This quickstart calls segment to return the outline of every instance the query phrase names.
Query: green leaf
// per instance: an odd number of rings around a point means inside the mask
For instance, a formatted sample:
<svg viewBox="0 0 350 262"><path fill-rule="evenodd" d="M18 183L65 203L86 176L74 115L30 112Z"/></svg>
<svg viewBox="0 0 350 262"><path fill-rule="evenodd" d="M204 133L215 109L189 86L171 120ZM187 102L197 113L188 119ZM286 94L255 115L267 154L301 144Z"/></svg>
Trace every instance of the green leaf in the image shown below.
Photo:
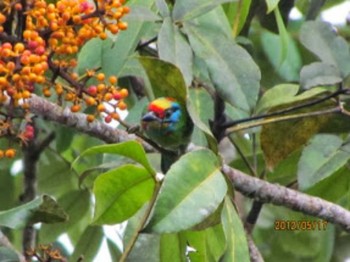
<svg viewBox="0 0 350 262"><path fill-rule="evenodd" d="M187 261L186 256L186 239L185 239L179 234L162 234L160 238L160 261L164 261L165 262L169 261L176 262L183 262Z"/></svg>
<svg viewBox="0 0 350 262"><path fill-rule="evenodd" d="M11 228L16 229L24 228L28 224L33 224L41 222L44 223L54 223L66 221L68 219L67 215L61 207L57 203L54 199L47 195L42 195L44 196L39 197L32 201L17 207L4 211L0 211L0 225Z"/></svg>
<svg viewBox="0 0 350 262"><path fill-rule="evenodd" d="M343 145L343 140L337 136L333 135L325 134L320 134L315 136L305 148L300 159L298 166L298 182L300 190L305 190L311 187L320 181L331 175L345 165L350 158L350 144Z"/></svg>
<svg viewBox="0 0 350 262"><path fill-rule="evenodd" d="M132 6L132 10L131 11L126 17L128 21L138 21L147 22L145 21L151 22L155 22L162 19L161 18L160 16L159 16L147 7L146 6L138 5L137 4Z"/></svg>
<svg viewBox="0 0 350 262"><path fill-rule="evenodd" d="M164 1L166 0L156 0L156 5L159 10L160 13L163 18L171 16L170 15L170 13L169 8L166 2Z"/></svg>
<svg viewBox="0 0 350 262"><path fill-rule="evenodd" d="M267 90L259 101L256 108L256 113L261 113L269 109L282 104L288 103L293 101L299 90L299 85L293 84L279 84Z"/></svg>
<svg viewBox="0 0 350 262"><path fill-rule="evenodd" d="M74 252L71 256L69 261L78 261L79 257L81 256L87 261L94 261L94 259L102 243L103 237L104 236L102 227L95 226L91 226L86 228L86 229L75 246Z"/></svg>
<svg viewBox="0 0 350 262"><path fill-rule="evenodd" d="M88 190L75 190L66 193L59 198L57 202L59 203L68 215L68 220L63 223L59 223L52 225L42 225L41 229L40 240L44 243L49 243L54 241L63 233L67 232L75 238L79 238L82 233L91 221L91 209L92 211L91 195Z"/></svg>
<svg viewBox="0 0 350 262"><path fill-rule="evenodd" d="M250 0L247 0L243 1L234 2L223 4L223 8L227 17L230 22L233 31L233 35L234 37L238 36L244 26L249 13L250 6L252 1Z"/></svg>
<svg viewBox="0 0 350 262"><path fill-rule="evenodd" d="M151 175L143 168L132 165L125 165L107 172L99 176L95 181L93 190L96 198L96 207L94 217L94 224L115 224L124 221L133 215L151 198L154 188L154 181Z"/></svg>
<svg viewBox="0 0 350 262"><path fill-rule="evenodd" d="M282 106L282 105L286 106L289 104L305 101L312 99L314 99L318 96L329 91L327 88L319 87L313 88L302 93L298 95L296 95L299 91L299 86L294 84L280 84L271 88L265 92L261 99L260 99L256 108L257 113L261 113L278 106Z"/></svg>
<svg viewBox="0 0 350 262"><path fill-rule="evenodd" d="M196 127L192 136L192 142L198 145L206 147L207 145L207 141L204 134L200 130L212 136L209 126L209 119L213 119L214 112L214 108L213 101L210 95L202 88L191 88L189 93L190 97L191 105L191 110L193 110L192 114L196 114L197 116L196 120L201 121L201 123L196 123L195 125ZM202 125L202 130L197 127L198 125ZM215 145L217 141L213 140L213 145Z"/></svg>
<svg viewBox="0 0 350 262"><path fill-rule="evenodd" d="M306 89L317 86L331 85L339 83L342 81L341 74L337 67L331 64L329 64L321 62L314 62L314 63L307 65L303 67L300 73L300 83L303 88Z"/></svg>
<svg viewBox="0 0 350 262"><path fill-rule="evenodd" d="M257 98L259 89L260 73L259 69L250 56L243 48L234 43L232 38L226 36L220 33L222 29L213 27L212 25L201 24L195 25L192 23L185 23L184 28L195 54L205 62L209 71L210 77L215 87L222 98L232 105L242 110L249 112L255 105Z"/></svg>
<svg viewBox="0 0 350 262"><path fill-rule="evenodd" d="M5 262L19 262L22 260L20 260L18 255L15 251L11 249L0 245L0 261Z"/></svg>
<svg viewBox="0 0 350 262"><path fill-rule="evenodd" d="M281 1L279 0L264 0L266 1L267 9L267 13L269 13L273 11L277 7L279 2Z"/></svg>
<svg viewBox="0 0 350 262"><path fill-rule="evenodd" d="M189 1L185 0L177 0L175 3L172 15L174 21L182 21L189 20L207 13L219 5L223 4L224 3L231 2L234 0L218 0L214 1L210 0L193 0Z"/></svg>
<svg viewBox="0 0 350 262"><path fill-rule="evenodd" d="M321 198L332 202L336 202L343 197L349 192L350 186L350 179L348 175L348 169L346 166L341 168L337 171L331 175L323 179L310 188L306 190L306 193L310 195L321 197Z"/></svg>
<svg viewBox="0 0 350 262"><path fill-rule="evenodd" d="M174 65L168 62L161 60L157 58L149 57L139 57L139 60L143 66L145 70L152 85L153 91L155 97L173 97L182 104L185 105L186 103L187 88L180 70Z"/></svg>
<svg viewBox="0 0 350 262"><path fill-rule="evenodd" d="M301 29L300 34L300 39L302 44L321 59L321 61L328 64L333 65L337 67L341 73L341 77L346 77L350 72L350 52L348 44L346 40L336 34L331 25L320 21L309 21L304 23Z"/></svg>
<svg viewBox="0 0 350 262"><path fill-rule="evenodd" d="M301 57L300 52L294 39L285 32L285 34L280 36L265 30L261 34L261 43L263 50L267 57L269 62L272 64L278 75L287 81L299 81L299 72L302 65L302 61Z"/></svg>
<svg viewBox="0 0 350 262"><path fill-rule="evenodd" d="M127 141L122 143L114 144L109 144L97 146L88 149L82 153L80 155L72 164L72 167L82 157L91 155L100 154L112 154L124 156L129 158L135 161L143 166L150 174L155 175L155 172L148 161L146 154L142 146L138 142L134 141Z"/></svg>
<svg viewBox="0 0 350 262"><path fill-rule="evenodd" d="M185 80L186 86L190 86L192 79L192 61L193 59L192 50L187 41L181 33L176 25L172 21L170 17L168 17L163 20L163 23L158 36L158 50L160 59L167 61L177 66L180 70Z"/></svg>
<svg viewBox="0 0 350 262"><path fill-rule="evenodd" d="M147 232L168 233L181 231L189 228L201 222L216 210L226 194L227 186L224 178L220 170L220 164L216 156L210 150L197 150L189 153L180 158L170 169L165 177L162 187L155 205L153 214L147 226L143 231Z"/></svg>
<svg viewBox="0 0 350 262"><path fill-rule="evenodd" d="M111 255L112 261L119 261L120 258L122 254L122 251L120 249L111 239L107 238L107 243L110 255Z"/></svg>
<svg viewBox="0 0 350 262"><path fill-rule="evenodd" d="M248 243L246 237L245 231L243 227L242 222L236 210L232 204L230 197L225 197L224 207L222 211L222 222L227 244L225 254L221 257L220 261L226 262L235 261L250 261L250 259L248 247Z"/></svg>
<svg viewBox="0 0 350 262"><path fill-rule="evenodd" d="M186 231L182 233L186 238L189 246L195 249L195 252L189 252L188 256L191 262L203 262L218 261L222 255L225 249L225 243L226 245L225 236L221 224L214 227L211 227L201 231Z"/></svg>

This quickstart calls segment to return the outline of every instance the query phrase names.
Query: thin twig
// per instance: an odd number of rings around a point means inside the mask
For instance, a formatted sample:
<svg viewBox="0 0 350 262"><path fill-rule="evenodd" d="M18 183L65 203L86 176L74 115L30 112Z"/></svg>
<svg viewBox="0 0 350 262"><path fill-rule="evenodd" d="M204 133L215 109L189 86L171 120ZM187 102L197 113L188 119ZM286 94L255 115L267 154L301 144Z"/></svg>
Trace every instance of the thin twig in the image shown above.
<svg viewBox="0 0 350 262"><path fill-rule="evenodd" d="M227 135L234 132L255 127L278 122L290 120L303 118L316 116L330 114L339 113L343 113L343 109L338 107L337 107L329 109L323 110L313 112L301 113L289 115L282 115L265 119L260 119L251 123L245 123L237 125L227 129L226 131L226 135Z"/></svg>
<svg viewBox="0 0 350 262"><path fill-rule="evenodd" d="M311 101L292 107L285 109L280 110L265 114L250 117L231 121L229 121L222 125L222 128L229 128L242 123L250 122L256 120L282 115L295 111L305 108L307 108L321 103L335 97L339 96L339 95L348 93L350 91L349 89L345 89L339 88L338 90L321 98Z"/></svg>

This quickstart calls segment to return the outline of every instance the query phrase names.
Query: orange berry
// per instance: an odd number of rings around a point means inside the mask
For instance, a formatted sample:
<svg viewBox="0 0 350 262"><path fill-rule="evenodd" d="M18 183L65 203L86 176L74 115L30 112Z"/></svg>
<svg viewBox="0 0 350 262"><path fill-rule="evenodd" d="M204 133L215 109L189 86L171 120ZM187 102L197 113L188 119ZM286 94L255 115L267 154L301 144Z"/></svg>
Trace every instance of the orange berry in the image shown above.
<svg viewBox="0 0 350 262"><path fill-rule="evenodd" d="M22 94L22 96L25 100L26 99L31 97L31 93L27 90L24 90Z"/></svg>
<svg viewBox="0 0 350 262"><path fill-rule="evenodd" d="M8 158L14 158L16 154L16 150L12 148L10 148L5 151L5 156Z"/></svg>
<svg viewBox="0 0 350 262"><path fill-rule="evenodd" d="M124 110L128 107L127 106L125 102L121 100L120 102L119 100L118 107L120 110Z"/></svg>
<svg viewBox="0 0 350 262"><path fill-rule="evenodd" d="M0 150L0 159L4 157L5 155L4 151L2 150Z"/></svg>
<svg viewBox="0 0 350 262"><path fill-rule="evenodd" d="M20 53L24 51L25 47L23 43L16 43L14 47L14 49L16 52L20 52Z"/></svg>
<svg viewBox="0 0 350 262"><path fill-rule="evenodd" d="M119 29L122 30L126 30L128 28L128 24L125 22L123 22L121 21L117 23Z"/></svg>
<svg viewBox="0 0 350 262"><path fill-rule="evenodd" d="M113 119L115 120L119 120L120 119L120 115L116 112L114 112L110 114Z"/></svg>
<svg viewBox="0 0 350 262"><path fill-rule="evenodd" d="M51 93L49 89L45 89L44 88L43 93L45 97L50 97L51 95Z"/></svg>
<svg viewBox="0 0 350 262"><path fill-rule="evenodd" d="M128 90L124 88L122 89L121 89L119 93L120 93L121 98L126 98L128 95Z"/></svg>
<svg viewBox="0 0 350 262"><path fill-rule="evenodd" d="M107 35L106 32L102 32L99 34L99 38L102 40L103 40L107 39Z"/></svg>
<svg viewBox="0 0 350 262"><path fill-rule="evenodd" d="M15 6L14 6L17 11L23 10L22 9L22 4L20 3L16 3Z"/></svg>
<svg viewBox="0 0 350 262"><path fill-rule="evenodd" d="M95 120L95 116L93 115L87 115L87 117L86 118L89 123L93 122Z"/></svg>
<svg viewBox="0 0 350 262"><path fill-rule="evenodd" d="M123 9L123 13L127 14L128 13L130 12L130 7L126 6L124 6Z"/></svg>
<svg viewBox="0 0 350 262"><path fill-rule="evenodd" d="M104 96L104 101L108 102L109 101L113 98L113 95L110 93L106 93Z"/></svg>
<svg viewBox="0 0 350 262"><path fill-rule="evenodd" d="M1 24L5 23L6 19L6 16L1 13L0 14L0 24Z"/></svg>
<svg viewBox="0 0 350 262"><path fill-rule="evenodd" d="M76 104L72 106L71 109L72 112L76 112L80 111L81 107L79 104Z"/></svg>
<svg viewBox="0 0 350 262"><path fill-rule="evenodd" d="M0 87L3 86L7 85L7 78L5 77L0 77Z"/></svg>
<svg viewBox="0 0 350 262"><path fill-rule="evenodd" d="M92 97L89 97L85 99L85 103L89 106L92 106L96 104L96 100Z"/></svg>
<svg viewBox="0 0 350 262"><path fill-rule="evenodd" d="M115 85L116 84L118 80L116 76L110 76L109 78L109 82L113 85Z"/></svg>
<svg viewBox="0 0 350 262"><path fill-rule="evenodd" d="M99 81L104 81L105 77L104 73L99 73L96 75L96 79Z"/></svg>
<svg viewBox="0 0 350 262"><path fill-rule="evenodd" d="M105 106L103 104L99 104L97 107L97 110L100 112L104 112L105 110Z"/></svg>

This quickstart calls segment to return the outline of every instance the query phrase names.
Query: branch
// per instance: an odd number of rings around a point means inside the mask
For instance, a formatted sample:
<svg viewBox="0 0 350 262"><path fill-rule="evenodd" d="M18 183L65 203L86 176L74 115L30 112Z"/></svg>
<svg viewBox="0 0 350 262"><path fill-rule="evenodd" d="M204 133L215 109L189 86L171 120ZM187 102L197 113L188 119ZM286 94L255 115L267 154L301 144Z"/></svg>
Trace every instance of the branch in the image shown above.
<svg viewBox="0 0 350 262"><path fill-rule="evenodd" d="M287 207L293 210L301 212L305 214L317 217L338 225L348 232L350 232L350 212L342 207L330 202L317 197L310 196L306 194L275 184L270 183L257 178L252 177L238 170L232 168L225 164L222 168L222 172L229 178L234 188L245 196L259 200L259 201Z"/></svg>
<svg viewBox="0 0 350 262"><path fill-rule="evenodd" d="M86 120L86 115L82 113L72 113L68 108L64 109L57 105L47 100L32 94L32 97L28 101L30 107L30 111L35 114L39 116L43 117L47 120L59 123L66 126L74 128L76 130L102 140L108 143L117 143L131 140L135 140L140 142L144 147L146 151L153 151L152 147L139 138L132 134L128 134L125 130L116 129L101 122L97 121L90 123Z"/></svg>

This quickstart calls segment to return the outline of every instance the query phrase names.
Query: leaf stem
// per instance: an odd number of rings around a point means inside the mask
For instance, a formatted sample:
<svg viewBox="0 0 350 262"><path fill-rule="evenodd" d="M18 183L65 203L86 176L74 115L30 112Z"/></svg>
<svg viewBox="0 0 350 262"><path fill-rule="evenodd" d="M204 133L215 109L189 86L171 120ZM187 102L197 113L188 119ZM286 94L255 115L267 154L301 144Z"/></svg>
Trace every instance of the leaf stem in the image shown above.
<svg viewBox="0 0 350 262"><path fill-rule="evenodd" d="M122 255L120 259L119 258L119 262L125 262L128 256L132 250L138 238L139 234L139 233L144 227L150 215L155 203L162 184L160 181L156 181L156 183L154 191L152 197L145 213L141 219L139 226L136 229L131 238Z"/></svg>
<svg viewBox="0 0 350 262"><path fill-rule="evenodd" d="M260 119L251 123L245 123L231 127L226 130L226 135L228 135L234 132L259 126L278 122L296 119L307 117L317 116L319 115L337 113L343 113L343 109L338 107L333 108L319 111L304 113L295 114L278 116L265 119Z"/></svg>

